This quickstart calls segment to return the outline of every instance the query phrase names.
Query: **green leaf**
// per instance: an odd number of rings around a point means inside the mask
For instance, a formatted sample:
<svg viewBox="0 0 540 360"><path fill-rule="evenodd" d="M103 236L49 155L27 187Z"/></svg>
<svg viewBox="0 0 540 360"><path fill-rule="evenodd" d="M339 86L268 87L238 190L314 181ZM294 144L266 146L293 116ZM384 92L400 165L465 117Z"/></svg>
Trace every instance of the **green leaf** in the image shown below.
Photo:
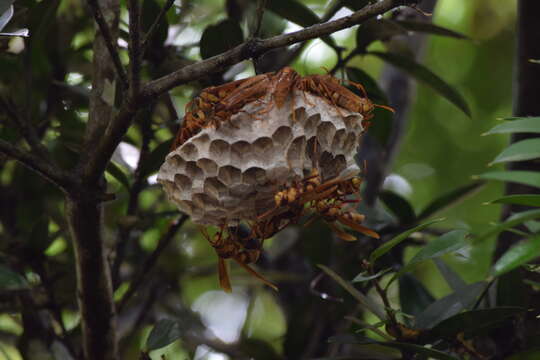
<svg viewBox="0 0 540 360"><path fill-rule="evenodd" d="M226 19L214 25L209 25L204 31L201 37L200 44L200 53L202 58L206 59L222 53L235 47L236 46L241 44L244 40L242 29L237 21L230 19Z"/></svg>
<svg viewBox="0 0 540 360"><path fill-rule="evenodd" d="M536 210L529 210L514 214L506 220L506 221L495 226L490 230L478 236L473 239L473 243L477 244L496 235L501 232L511 228L524 222L533 219L540 218L540 209Z"/></svg>
<svg viewBox="0 0 540 360"><path fill-rule="evenodd" d="M529 117L506 122L496 126L491 129L483 134L483 136L487 135L503 133L540 133L540 117Z"/></svg>
<svg viewBox="0 0 540 360"><path fill-rule="evenodd" d="M435 223L440 222L444 220L444 218L440 218L424 223L406 231L398 235L389 241L384 243L372 252L369 258L370 263L374 263L379 257L385 254L397 245L408 238L412 233L417 232Z"/></svg>
<svg viewBox="0 0 540 360"><path fill-rule="evenodd" d="M146 158L141 165L140 171L143 177L145 177L157 172L164 161L166 156L170 151L171 146L174 139L170 139L158 145Z"/></svg>
<svg viewBox="0 0 540 360"><path fill-rule="evenodd" d="M367 53L376 56L389 63L403 70L418 80L423 82L464 112L467 116L471 117L471 112L464 98L452 87L437 75L424 66L407 57L393 53L373 51Z"/></svg>
<svg viewBox="0 0 540 360"><path fill-rule="evenodd" d="M540 138L533 138L520 141L512 144L500 153L493 161L490 165L497 163L507 162L514 161L521 161L533 159L540 157Z"/></svg>
<svg viewBox="0 0 540 360"><path fill-rule="evenodd" d="M386 320L386 315L383 309L376 303L368 297L359 291L352 285L337 274L332 270L324 265L318 264L317 266L333 279L358 301L364 307L375 315L381 320Z"/></svg>
<svg viewBox="0 0 540 360"><path fill-rule="evenodd" d="M111 161L110 161L107 166L106 171L108 173L112 176L117 180L129 190L130 184L129 185L129 180L127 176L121 168L115 163Z"/></svg>
<svg viewBox="0 0 540 360"><path fill-rule="evenodd" d="M357 336L350 334L344 334L346 335L332 336L328 341L332 343L345 344L360 344L358 345L376 344L397 349L404 351L426 356L432 359L449 360L459 360L441 351L413 344L391 341L386 342L373 340L368 338Z"/></svg>
<svg viewBox="0 0 540 360"><path fill-rule="evenodd" d="M407 35L407 30L391 20L374 18L365 22L359 26L356 32L356 51L360 53L365 53L368 46L376 40L386 41L397 35Z"/></svg>
<svg viewBox="0 0 540 360"><path fill-rule="evenodd" d="M177 321L169 319L160 319L151 331L146 342L146 348L148 351L157 349L162 348L172 343L178 339L182 336L180 327Z"/></svg>
<svg viewBox="0 0 540 360"><path fill-rule="evenodd" d="M453 316L441 322L429 331L429 335L437 339L454 337L458 334L465 331L466 335L475 335L477 331L489 328L509 318L527 310L520 307L496 307L496 308L473 310L461 313Z"/></svg>
<svg viewBox="0 0 540 360"><path fill-rule="evenodd" d="M463 230L453 230L442 235L436 239L431 241L425 246L403 267L393 277L388 284L388 286L397 278L410 271L417 265L425 261L437 258L449 253L459 250L467 245L466 239L467 231Z"/></svg>
<svg viewBox="0 0 540 360"><path fill-rule="evenodd" d="M540 234L527 240L520 242L512 247L504 254L499 259L493 266L491 273L494 276L499 276L512 270L540 256Z"/></svg>
<svg viewBox="0 0 540 360"><path fill-rule="evenodd" d="M321 22L320 18L308 7L301 2L294 0L273 0L269 1L266 1L266 8L280 16L290 21L303 27L308 27ZM324 36L320 38L331 47L335 49L338 47L333 38L329 36Z"/></svg>
<svg viewBox="0 0 540 360"><path fill-rule="evenodd" d="M376 279L383 276L391 270L390 268L379 271L378 273L372 275L368 275L365 271L357 275L351 282L353 283L364 282Z"/></svg>
<svg viewBox="0 0 540 360"><path fill-rule="evenodd" d="M473 194L486 184L483 182L477 182L470 184L466 185L453 190L441 196L430 203L426 207L418 216L418 220L421 221L426 219L435 214L447 209L448 208L457 204Z"/></svg>
<svg viewBox="0 0 540 360"><path fill-rule="evenodd" d="M465 286L465 287L446 296L432 303L420 314L415 318L415 328L420 329L430 329L437 325L441 322L459 313L464 310L471 308L475 303L477 299L485 289L487 285L485 282L478 282Z"/></svg>
<svg viewBox="0 0 540 360"><path fill-rule="evenodd" d="M441 259L433 259L436 265L438 270L449 286L453 291L457 291L467 285L459 275L455 272Z"/></svg>
<svg viewBox="0 0 540 360"><path fill-rule="evenodd" d="M457 38L458 39L468 39L468 37L460 33L428 22L424 22L404 20L394 20L395 23L406 29L410 31L427 33L431 34Z"/></svg>
<svg viewBox="0 0 540 360"><path fill-rule="evenodd" d="M19 290L28 288L28 284L25 278L5 266L0 264L0 290Z"/></svg>
<svg viewBox="0 0 540 360"><path fill-rule="evenodd" d="M415 316L419 314L432 303L436 300L435 299L420 281L410 274L406 274L398 279L399 289L399 295L401 310L406 313Z"/></svg>
<svg viewBox="0 0 540 360"><path fill-rule="evenodd" d="M496 180L500 181L513 182L536 187L540 187L540 172L526 171L494 171L475 176L475 178L483 179L488 180Z"/></svg>
<svg viewBox="0 0 540 360"><path fill-rule="evenodd" d="M540 207L540 195L534 195L524 194L522 195L510 195L499 198L488 203L494 203L515 204L529 206L533 206Z"/></svg>
<svg viewBox="0 0 540 360"><path fill-rule="evenodd" d="M400 224L404 225L411 224L415 222L416 216L413 208L411 204L404 198L397 194L387 190L381 192L379 196L381 200L385 205L399 220Z"/></svg>

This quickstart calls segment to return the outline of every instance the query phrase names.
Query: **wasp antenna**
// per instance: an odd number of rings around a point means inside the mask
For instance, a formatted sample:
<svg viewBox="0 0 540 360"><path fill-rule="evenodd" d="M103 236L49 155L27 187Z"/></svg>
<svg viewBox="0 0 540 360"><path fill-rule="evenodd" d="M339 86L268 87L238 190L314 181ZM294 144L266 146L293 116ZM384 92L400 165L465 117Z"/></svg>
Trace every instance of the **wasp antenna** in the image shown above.
<svg viewBox="0 0 540 360"><path fill-rule="evenodd" d="M391 107L386 105L374 104L375 107L381 108L389 111L393 113L395 113L396 112L394 108Z"/></svg>

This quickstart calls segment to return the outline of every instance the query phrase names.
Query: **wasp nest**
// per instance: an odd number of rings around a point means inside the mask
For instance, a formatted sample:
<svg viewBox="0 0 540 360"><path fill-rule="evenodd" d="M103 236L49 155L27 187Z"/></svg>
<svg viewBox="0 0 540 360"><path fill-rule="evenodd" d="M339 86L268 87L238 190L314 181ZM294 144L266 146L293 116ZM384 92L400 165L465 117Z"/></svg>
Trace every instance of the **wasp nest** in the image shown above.
<svg viewBox="0 0 540 360"><path fill-rule="evenodd" d="M358 145L363 131L363 115L334 106L320 97L294 89L281 107L273 105L271 93L256 101L249 103L217 128L211 127L205 128L168 154L159 172L158 179L171 200L196 223L217 225L237 223L242 220L254 220L263 213L274 207L274 195L282 185L303 179L310 174L316 165L323 181L345 174L350 178L359 171L354 159L355 149Z"/></svg>

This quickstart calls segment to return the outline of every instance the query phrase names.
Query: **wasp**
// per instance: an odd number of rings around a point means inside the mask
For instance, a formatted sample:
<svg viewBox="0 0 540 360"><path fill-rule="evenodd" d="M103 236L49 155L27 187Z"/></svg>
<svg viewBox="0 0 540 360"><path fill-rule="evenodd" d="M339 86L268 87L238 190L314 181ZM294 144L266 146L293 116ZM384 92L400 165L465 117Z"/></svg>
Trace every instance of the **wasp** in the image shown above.
<svg viewBox="0 0 540 360"><path fill-rule="evenodd" d="M232 291L226 260L231 259L236 262L249 273L276 291L278 287L272 283L261 275L248 265L256 262L258 259L262 250L262 241L250 235L246 237L239 236L238 231L232 231L225 224L220 226L219 230L213 237L209 235L205 228L201 226L201 232L215 250L218 257L218 275L221 288L226 292Z"/></svg>

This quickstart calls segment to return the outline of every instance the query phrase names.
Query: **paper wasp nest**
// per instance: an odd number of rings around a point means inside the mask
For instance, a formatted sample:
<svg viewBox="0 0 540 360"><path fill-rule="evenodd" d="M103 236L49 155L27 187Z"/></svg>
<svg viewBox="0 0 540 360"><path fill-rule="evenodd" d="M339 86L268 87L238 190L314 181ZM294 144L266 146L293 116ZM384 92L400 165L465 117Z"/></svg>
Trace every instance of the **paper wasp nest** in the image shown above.
<svg viewBox="0 0 540 360"><path fill-rule="evenodd" d="M272 103L271 95L249 104L217 128L209 127L202 130L168 155L158 174L158 180L163 186L170 199L196 223L217 225L232 224L241 220L255 220L257 216L274 207L274 195L283 185L290 185L292 181L302 179L309 175L313 166L318 167L324 181L347 173L346 179L360 172L353 158L363 132L361 114L348 111L342 108L338 109L319 97L295 89L281 108Z"/></svg>

